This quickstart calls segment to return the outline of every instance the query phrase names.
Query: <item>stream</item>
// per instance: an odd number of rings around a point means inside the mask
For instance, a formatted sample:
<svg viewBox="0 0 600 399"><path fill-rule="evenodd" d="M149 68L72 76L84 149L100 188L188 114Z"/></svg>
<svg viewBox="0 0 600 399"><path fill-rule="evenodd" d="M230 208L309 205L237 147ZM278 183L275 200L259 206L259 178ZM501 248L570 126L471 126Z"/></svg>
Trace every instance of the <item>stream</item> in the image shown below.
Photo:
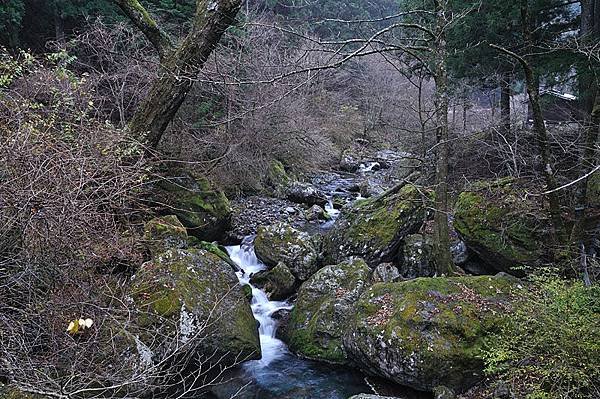
<svg viewBox="0 0 600 399"><path fill-rule="evenodd" d="M276 337L278 322L273 316L278 311L292 309L292 304L285 301L271 301L264 291L249 284L252 274L268 268L255 255L253 243L254 237L249 235L238 245L226 247L231 259L242 269L236 273L242 285L250 285L252 289L251 309L259 325L259 335L262 354L262 359L247 362L227 376L227 382L213 388L211 392L218 399L234 398L253 399L307 399L311 398L328 399L344 399L360 393L374 393L365 380L365 376L357 371L342 367L299 358L289 351L286 344ZM330 197L325 209L330 218L318 227L322 230L329 229L339 214L339 210L335 209L332 196L342 186L351 183L347 180L339 179L327 187ZM405 399L418 399L423 396L411 390L379 381L378 389L382 388L385 393ZM369 378L369 384L375 383L373 379Z"/></svg>

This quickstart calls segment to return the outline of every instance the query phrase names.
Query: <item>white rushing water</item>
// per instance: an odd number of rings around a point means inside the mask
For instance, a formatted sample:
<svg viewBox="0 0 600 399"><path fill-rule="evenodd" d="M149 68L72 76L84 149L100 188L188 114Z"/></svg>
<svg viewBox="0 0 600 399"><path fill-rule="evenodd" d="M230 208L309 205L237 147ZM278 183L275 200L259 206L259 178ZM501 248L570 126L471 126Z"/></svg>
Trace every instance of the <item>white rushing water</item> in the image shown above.
<svg viewBox="0 0 600 399"><path fill-rule="evenodd" d="M245 367L250 369L266 367L273 361L287 354L288 352L286 345L280 340L275 337L276 332L279 322L272 317L275 312L285 309L288 310L293 307L286 301L270 301L268 297L264 291L250 284L250 279L253 274L266 269L268 267L258 260L255 254L252 242L253 237L246 237L240 246L230 246L226 248L231 258L242 270L236 273L241 285L249 285L252 289L251 309L255 318L259 323L259 334L262 356L261 360L245 362Z"/></svg>
<svg viewBox="0 0 600 399"><path fill-rule="evenodd" d="M266 265L261 262L256 256L254 249L252 236L247 236L240 245L226 247L232 261L242 269L236 273L241 285L249 285L252 290L251 308L255 318L259 323L259 335L262 355L261 360L245 362L245 367L249 369L260 369L265 367L275 360L280 358L289 353L284 342L275 337L279 322L272 317L274 313L280 310L292 310L292 305L286 301L271 301L264 291L250 284L250 280L253 274L267 269ZM334 208L333 200L331 196L324 208L331 219L323 225L332 224L339 215L340 211Z"/></svg>

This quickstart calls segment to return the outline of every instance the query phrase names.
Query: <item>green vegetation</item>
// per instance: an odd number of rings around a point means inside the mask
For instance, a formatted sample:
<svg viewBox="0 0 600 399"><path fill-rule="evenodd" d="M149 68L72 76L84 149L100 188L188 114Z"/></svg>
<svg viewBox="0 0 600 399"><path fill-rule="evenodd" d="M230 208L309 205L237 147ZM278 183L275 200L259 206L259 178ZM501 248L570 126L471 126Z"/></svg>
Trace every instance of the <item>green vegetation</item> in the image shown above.
<svg viewBox="0 0 600 399"><path fill-rule="evenodd" d="M515 394L521 398L534 399L585 398L592 399L600 396L600 292L599 286L586 287L580 282L563 280L557 277L532 277L533 284L530 290L521 293L521 304L498 332L488 338L484 354L487 373L497 379L506 381L517 390Z"/></svg>

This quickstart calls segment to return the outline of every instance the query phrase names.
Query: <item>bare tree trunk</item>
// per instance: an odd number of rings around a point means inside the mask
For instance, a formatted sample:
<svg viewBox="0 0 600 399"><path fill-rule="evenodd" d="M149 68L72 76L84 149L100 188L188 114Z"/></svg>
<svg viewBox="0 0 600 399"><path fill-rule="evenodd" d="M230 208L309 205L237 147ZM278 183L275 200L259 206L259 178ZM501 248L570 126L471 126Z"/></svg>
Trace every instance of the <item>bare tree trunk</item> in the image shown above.
<svg viewBox="0 0 600 399"><path fill-rule="evenodd" d="M590 119L586 126L585 145L582 156L580 175L584 176L590 173L596 165L597 157L595 145L598 140L600 127L600 91L597 87L594 104ZM584 228L586 213L590 200L588 197L588 178L581 181L578 185L576 193L575 220L570 237L570 242L575 250L583 245L585 240Z"/></svg>
<svg viewBox="0 0 600 399"><path fill-rule="evenodd" d="M511 132L511 91L510 78L508 74L501 77L500 86L500 103L501 125L501 132L505 136Z"/></svg>
<svg viewBox="0 0 600 399"><path fill-rule="evenodd" d="M129 124L130 131L136 137L154 147L158 145L165 131L183 102L202 68L226 29L232 24L241 5L241 0L197 0L195 16L191 30L178 48L174 48L166 35L137 0L113 0L156 47L161 59L158 75L146 97L139 106Z"/></svg>
<svg viewBox="0 0 600 399"><path fill-rule="evenodd" d="M450 252L450 242L448 220L449 209L448 204L448 186L447 182L448 176L448 122L449 100L448 93L447 48L445 27L447 23L446 13L447 9L447 0L435 0L436 22L436 40L434 52L435 61L435 80L436 86L435 105L437 126L436 131L436 162L435 195L434 236L434 253L437 275L449 275L455 273Z"/></svg>

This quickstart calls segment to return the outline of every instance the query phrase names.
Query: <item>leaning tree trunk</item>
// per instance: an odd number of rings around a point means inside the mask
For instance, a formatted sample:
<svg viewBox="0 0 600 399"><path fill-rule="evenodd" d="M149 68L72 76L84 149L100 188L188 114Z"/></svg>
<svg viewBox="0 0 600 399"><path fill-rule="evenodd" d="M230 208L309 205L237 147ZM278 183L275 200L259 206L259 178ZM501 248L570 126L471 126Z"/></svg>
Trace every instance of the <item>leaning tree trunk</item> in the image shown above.
<svg viewBox="0 0 600 399"><path fill-rule="evenodd" d="M436 42L434 51L435 63L435 80L436 88L435 103L437 128L436 129L436 159L434 233L434 254L436 266L437 275L447 275L455 273L450 252L450 244L448 220L449 209L448 204L448 165L449 161L448 140L448 113L449 107L447 61L446 26L446 0L435 1L436 13Z"/></svg>
<svg viewBox="0 0 600 399"><path fill-rule="evenodd" d="M192 28L179 47L175 49L166 35L137 0L113 0L146 36L156 48L161 58L158 74L148 93L137 109L129 125L132 135L154 148L158 145L165 131L177 112L193 85L201 69L219 41L225 30L232 24L241 5L241 0L196 0L196 11Z"/></svg>

